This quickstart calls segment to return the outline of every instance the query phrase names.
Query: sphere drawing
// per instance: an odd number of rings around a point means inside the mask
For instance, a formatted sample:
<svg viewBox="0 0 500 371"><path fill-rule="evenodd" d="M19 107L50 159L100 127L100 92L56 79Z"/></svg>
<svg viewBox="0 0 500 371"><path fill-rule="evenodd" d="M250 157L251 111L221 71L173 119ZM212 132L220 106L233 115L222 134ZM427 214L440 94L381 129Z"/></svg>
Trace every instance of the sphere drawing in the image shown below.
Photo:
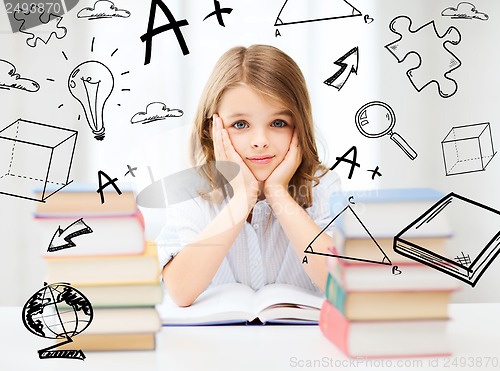
<svg viewBox="0 0 500 371"><path fill-rule="evenodd" d="M22 315L23 322L26 328L35 335L45 338L52 339L66 339L70 341L72 337L84 331L91 323L93 316L93 310L90 302L81 292L72 287L67 283L55 283L53 284L47 284L30 297L23 308Z"/></svg>

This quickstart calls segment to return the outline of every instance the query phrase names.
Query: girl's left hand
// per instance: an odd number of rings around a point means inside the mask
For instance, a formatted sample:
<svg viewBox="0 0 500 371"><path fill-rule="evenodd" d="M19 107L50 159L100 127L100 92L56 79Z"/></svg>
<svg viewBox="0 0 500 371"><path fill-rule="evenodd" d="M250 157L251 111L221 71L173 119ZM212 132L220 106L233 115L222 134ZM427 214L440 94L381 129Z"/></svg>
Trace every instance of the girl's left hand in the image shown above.
<svg viewBox="0 0 500 371"><path fill-rule="evenodd" d="M284 191L288 194L288 186L291 179L302 161L302 153L300 149L298 141L297 131L295 128L292 138L289 149L282 162L278 165L264 182L264 192L267 197L277 191Z"/></svg>

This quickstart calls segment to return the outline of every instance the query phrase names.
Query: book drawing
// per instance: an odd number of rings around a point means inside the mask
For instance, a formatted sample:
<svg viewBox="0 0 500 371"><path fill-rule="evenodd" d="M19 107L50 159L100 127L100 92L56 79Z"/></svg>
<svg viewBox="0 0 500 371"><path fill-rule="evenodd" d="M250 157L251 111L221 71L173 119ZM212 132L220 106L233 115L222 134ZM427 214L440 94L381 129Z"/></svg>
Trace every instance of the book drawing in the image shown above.
<svg viewBox="0 0 500 371"><path fill-rule="evenodd" d="M500 211L451 192L440 200L393 238L393 250L402 255L422 263L458 279L474 287L483 274L500 252ZM441 223L451 215L481 224L483 228L477 229L471 223L469 228L459 230L454 234L453 245L465 249L456 254L439 254L423 246L414 243L414 235L425 235L425 229L432 228L432 224ZM476 230L487 229L487 233L478 234Z"/></svg>

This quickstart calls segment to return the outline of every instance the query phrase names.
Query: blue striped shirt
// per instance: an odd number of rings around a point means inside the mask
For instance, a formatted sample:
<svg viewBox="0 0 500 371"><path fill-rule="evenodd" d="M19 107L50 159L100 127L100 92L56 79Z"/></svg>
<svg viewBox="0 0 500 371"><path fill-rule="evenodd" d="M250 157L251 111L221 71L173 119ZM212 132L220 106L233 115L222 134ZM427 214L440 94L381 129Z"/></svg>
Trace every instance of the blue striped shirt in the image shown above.
<svg viewBox="0 0 500 371"><path fill-rule="evenodd" d="M320 291L309 277L302 266L302 257L297 255L267 201L263 200L257 202L253 208L251 222L246 222L214 276L210 285L216 285L236 282L245 284L257 290L260 286L275 283L286 283L314 291ZM156 240L158 248L159 260L162 267L197 236L224 207L225 203L215 204L200 197L195 198L167 207L166 223ZM320 179L320 183L312 188L313 196L313 205L305 210L321 230L331 221L329 210L329 194L340 190L340 180L336 173L329 171ZM326 232L332 236L333 222Z"/></svg>

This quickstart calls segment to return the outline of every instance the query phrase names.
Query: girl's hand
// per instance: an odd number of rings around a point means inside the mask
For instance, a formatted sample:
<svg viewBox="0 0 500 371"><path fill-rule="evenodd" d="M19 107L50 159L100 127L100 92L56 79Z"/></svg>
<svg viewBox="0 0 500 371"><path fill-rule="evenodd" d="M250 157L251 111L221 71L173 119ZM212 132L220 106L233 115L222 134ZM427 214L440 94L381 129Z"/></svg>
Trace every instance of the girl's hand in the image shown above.
<svg viewBox="0 0 500 371"><path fill-rule="evenodd" d="M216 161L216 167L227 179L231 179L230 183L233 188L234 195L246 194L250 209L254 205L258 198L259 186L258 182L253 174L244 162L240 155L236 151L233 146L226 129L224 129L222 119L216 114L214 114L213 119L212 135L214 146L214 150ZM225 175L225 167L219 162L223 161L230 161L237 164L239 167L239 172L235 178L232 174L227 176Z"/></svg>
<svg viewBox="0 0 500 371"><path fill-rule="evenodd" d="M283 160L274 170L266 180L264 184L264 191L266 198L270 198L275 192L284 192L288 195L288 186L291 179L302 161L302 153L299 147L298 140L297 131L295 128L288 151Z"/></svg>

